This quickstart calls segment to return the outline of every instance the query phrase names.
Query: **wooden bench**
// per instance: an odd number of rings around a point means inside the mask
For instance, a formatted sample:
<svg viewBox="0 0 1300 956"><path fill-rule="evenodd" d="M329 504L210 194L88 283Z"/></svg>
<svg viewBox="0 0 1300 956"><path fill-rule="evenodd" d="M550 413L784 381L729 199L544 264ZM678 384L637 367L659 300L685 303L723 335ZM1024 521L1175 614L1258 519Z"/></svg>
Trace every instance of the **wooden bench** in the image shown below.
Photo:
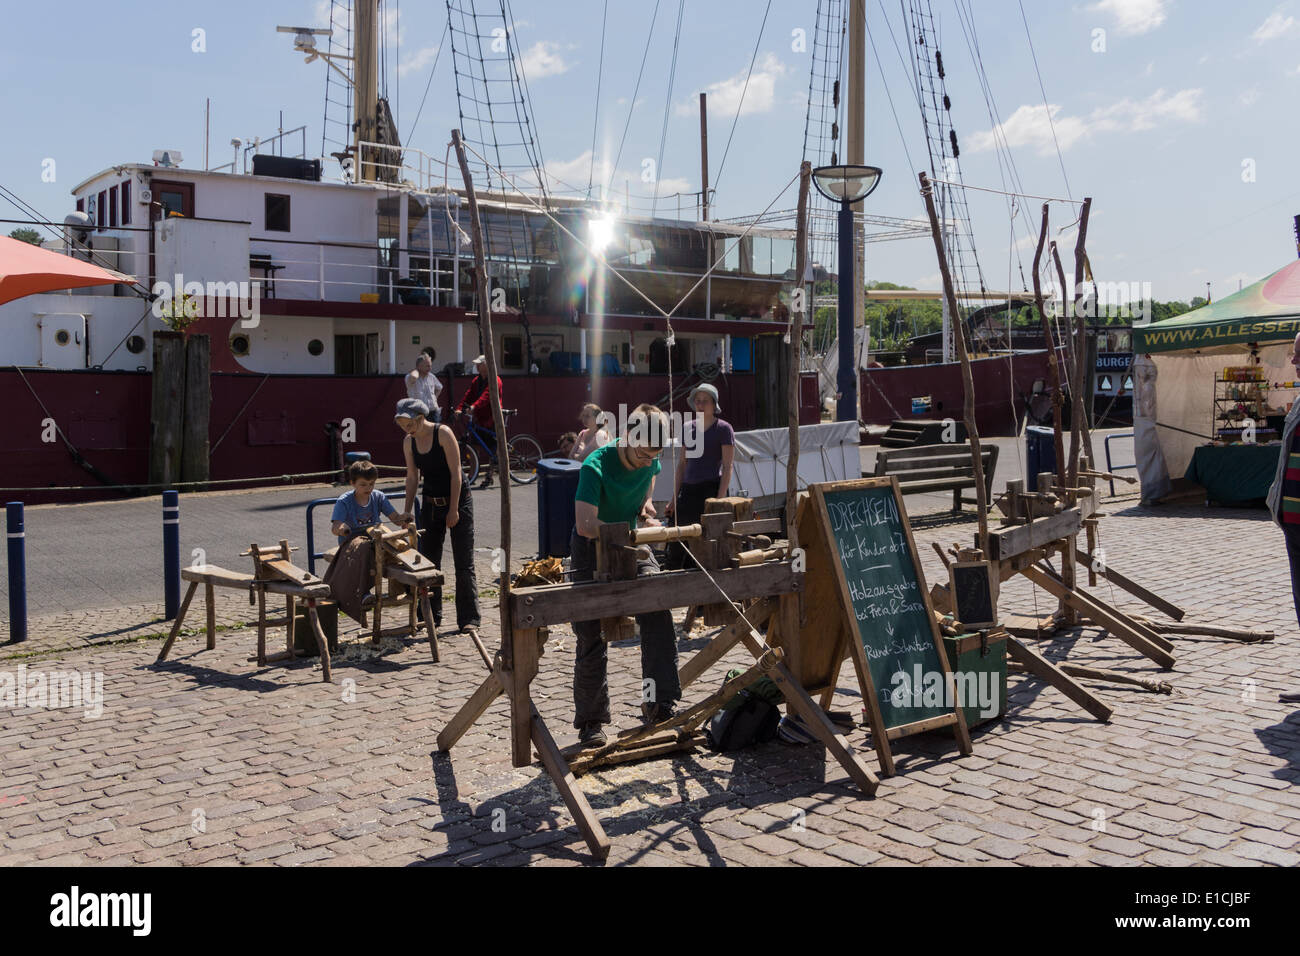
<svg viewBox="0 0 1300 956"><path fill-rule="evenodd" d="M253 556L255 573L247 574L208 564L182 568L181 576L189 586L169 635L157 658L158 664L165 660L179 634L193 597L201 583L205 589L207 636L207 650L216 648L215 588L222 587L249 591L250 601L256 599L258 610L258 647L256 659L259 666L296 658L294 643L295 603L300 601L305 605L308 619L319 648L324 682L332 682L329 647L317 613L318 603L331 600L331 589L325 582L306 571L293 565L289 557L291 549L286 540L282 540L278 548L260 548L254 543L245 554ZM272 655L266 654L266 628L286 624L286 650ZM284 619L267 620L266 594L283 595L286 599L286 615Z"/></svg>
<svg viewBox="0 0 1300 956"><path fill-rule="evenodd" d="M863 477L897 476L902 494L928 493L952 490L953 495L953 513L960 513L963 503L978 504L976 499L962 497L962 490L976 488L973 456L969 442L897 448L880 448L876 454L874 473L863 473ZM981 448L986 500L991 501L991 489L1000 448L992 444L983 444Z"/></svg>

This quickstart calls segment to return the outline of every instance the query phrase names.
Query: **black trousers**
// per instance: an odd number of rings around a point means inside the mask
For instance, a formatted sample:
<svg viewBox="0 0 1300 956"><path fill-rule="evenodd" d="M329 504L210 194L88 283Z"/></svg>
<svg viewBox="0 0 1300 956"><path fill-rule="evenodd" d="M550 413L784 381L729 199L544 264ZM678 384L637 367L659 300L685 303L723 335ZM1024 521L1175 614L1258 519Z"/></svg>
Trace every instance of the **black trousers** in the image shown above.
<svg viewBox="0 0 1300 956"><path fill-rule="evenodd" d="M474 563L474 520L471 495L467 486L462 484L458 506L459 522L451 529L446 528L446 517L450 508L445 505L435 505L427 495L422 498L421 523L424 532L419 539L419 552L441 570L444 542L449 530L455 571L457 627L478 627L481 623ZM442 608L442 588L436 588L432 602L436 624L441 624Z"/></svg>
<svg viewBox="0 0 1300 956"><path fill-rule="evenodd" d="M573 690L575 706L574 727L580 729L588 722L608 723L611 719L607 675L607 647L601 636L599 620L574 622L573 627L577 639ZM671 612L665 610L635 616L640 629L643 688L643 702L672 705L681 699L676 636ZM596 542L575 533L571 537L573 581L591 580L595 569ZM638 563L638 576L653 574L660 570L652 559ZM611 614L617 614L617 609L612 607Z"/></svg>
<svg viewBox="0 0 1300 956"><path fill-rule="evenodd" d="M718 479L706 482L683 483L676 502L676 522L678 526L696 523L702 516L706 501L710 498L717 497ZM667 547L666 565L669 570L694 569L696 565L687 553L686 546L679 542L670 542Z"/></svg>
<svg viewBox="0 0 1300 956"><path fill-rule="evenodd" d="M1300 623L1300 525L1290 524L1282 525L1290 567L1293 597L1293 601L1296 611L1298 623Z"/></svg>

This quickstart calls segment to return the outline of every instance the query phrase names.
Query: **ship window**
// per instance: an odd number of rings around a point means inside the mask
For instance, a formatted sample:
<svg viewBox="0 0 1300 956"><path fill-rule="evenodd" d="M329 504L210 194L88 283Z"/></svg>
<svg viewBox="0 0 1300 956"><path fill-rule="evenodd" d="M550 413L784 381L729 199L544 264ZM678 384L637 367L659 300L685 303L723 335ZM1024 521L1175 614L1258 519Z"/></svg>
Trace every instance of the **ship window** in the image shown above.
<svg viewBox="0 0 1300 956"><path fill-rule="evenodd" d="M79 198L76 202L76 210L80 212L85 212L85 198Z"/></svg>
<svg viewBox="0 0 1300 956"><path fill-rule="evenodd" d="M117 189L112 189L108 190L109 210L108 224L109 228L116 228L118 224L118 193Z"/></svg>
<svg viewBox="0 0 1300 956"><path fill-rule="evenodd" d="M523 369L523 358L522 337L517 335L507 335L502 337L502 367L508 369Z"/></svg>
<svg viewBox="0 0 1300 956"><path fill-rule="evenodd" d="M144 351L146 344L145 339L139 335L131 335L126 342L126 347L131 354L139 354Z"/></svg>
<svg viewBox="0 0 1300 956"><path fill-rule="evenodd" d="M289 195L271 194L267 193L265 197L265 230L290 232L290 199Z"/></svg>
<svg viewBox="0 0 1300 956"><path fill-rule="evenodd" d="M318 339L312 339L307 346L309 353L313 356L318 356L322 354L324 350L324 345L322 341Z"/></svg>
<svg viewBox="0 0 1300 956"><path fill-rule="evenodd" d="M98 230L102 231L106 227L107 203L106 201L107 191L99 191L98 196L96 210L96 223Z"/></svg>
<svg viewBox="0 0 1300 956"><path fill-rule="evenodd" d="M131 199L131 183L129 179L121 184L121 224L124 226L130 225L131 221L130 201Z"/></svg>
<svg viewBox="0 0 1300 956"><path fill-rule="evenodd" d="M56 332L55 339L58 346L67 346L71 340L70 334L66 329L61 329Z"/></svg>
<svg viewBox="0 0 1300 956"><path fill-rule="evenodd" d="M242 334L238 334L231 337L230 342L230 347L233 354L237 356L246 356L249 352L250 345L248 337Z"/></svg>

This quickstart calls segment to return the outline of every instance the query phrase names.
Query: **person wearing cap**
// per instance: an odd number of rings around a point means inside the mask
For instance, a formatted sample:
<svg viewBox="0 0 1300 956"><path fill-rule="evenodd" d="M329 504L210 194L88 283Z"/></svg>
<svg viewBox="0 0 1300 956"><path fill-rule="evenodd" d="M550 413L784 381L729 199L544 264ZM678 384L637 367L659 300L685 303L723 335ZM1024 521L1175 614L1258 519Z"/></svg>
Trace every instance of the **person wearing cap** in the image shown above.
<svg viewBox="0 0 1300 956"><path fill-rule="evenodd" d="M707 499L726 497L730 482L734 452L734 430L728 422L717 417L720 411L717 388L710 384L700 384L691 392L690 401L698 415L683 427L682 450L675 472L673 499L665 507L665 515L674 518L677 525L693 524L700 519ZM687 551L678 541L669 545L667 563L670 569L678 570L688 566Z"/></svg>
<svg viewBox="0 0 1300 956"><path fill-rule="evenodd" d="M429 407L419 400L407 398L397 404L395 423L405 434L403 450L406 467L405 487L406 519L413 513L417 481L423 476L423 493L420 501L422 534L419 539L418 551L441 569L444 541L450 532L455 574L457 626L460 630L477 629L481 622L474 562L474 527L472 497L464 484L460 464L460 449L455 435L448 426L431 421ZM439 587L433 595L434 627L441 626L442 594Z"/></svg>
<svg viewBox="0 0 1300 956"><path fill-rule="evenodd" d="M422 351L417 357L414 369L405 376L405 384L408 398L416 399L424 403L430 410L430 420L436 422L440 420L439 396L443 386L441 382L433 372L433 361L428 351Z"/></svg>
<svg viewBox="0 0 1300 956"><path fill-rule="evenodd" d="M488 387L486 356L481 354L472 361L476 373L458 407L459 414L469 414L474 423L488 433L480 436L491 451L495 453L496 436ZM490 487L492 483L492 464L493 460L490 456L484 464L484 478L479 486L480 489ZM503 402L502 381L499 375L496 380L499 401Z"/></svg>

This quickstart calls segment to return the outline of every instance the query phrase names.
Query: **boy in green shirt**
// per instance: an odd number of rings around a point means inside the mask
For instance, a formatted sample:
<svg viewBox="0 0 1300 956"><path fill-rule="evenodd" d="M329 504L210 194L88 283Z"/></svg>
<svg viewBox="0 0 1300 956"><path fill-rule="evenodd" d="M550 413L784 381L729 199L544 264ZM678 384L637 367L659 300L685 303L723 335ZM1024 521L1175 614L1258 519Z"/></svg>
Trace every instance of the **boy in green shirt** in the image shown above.
<svg viewBox="0 0 1300 956"><path fill-rule="evenodd" d="M596 564L596 542L601 524L626 522L634 528L639 523L658 525L650 498L655 478L661 469L659 458L667 438L668 420L655 406L643 404L627 419L627 434L621 441L603 446L586 457L580 474L575 503L575 529L571 543L573 581L591 580ZM573 623L577 639L574 682L575 722L581 744L598 747L607 741L601 725L611 721L607 677L607 651L597 619ZM647 721L655 724L672 716L681 691L678 674L676 637L671 612L664 610L636 616L640 627L644 698L642 710ZM638 576L660 571L652 557L638 562Z"/></svg>

